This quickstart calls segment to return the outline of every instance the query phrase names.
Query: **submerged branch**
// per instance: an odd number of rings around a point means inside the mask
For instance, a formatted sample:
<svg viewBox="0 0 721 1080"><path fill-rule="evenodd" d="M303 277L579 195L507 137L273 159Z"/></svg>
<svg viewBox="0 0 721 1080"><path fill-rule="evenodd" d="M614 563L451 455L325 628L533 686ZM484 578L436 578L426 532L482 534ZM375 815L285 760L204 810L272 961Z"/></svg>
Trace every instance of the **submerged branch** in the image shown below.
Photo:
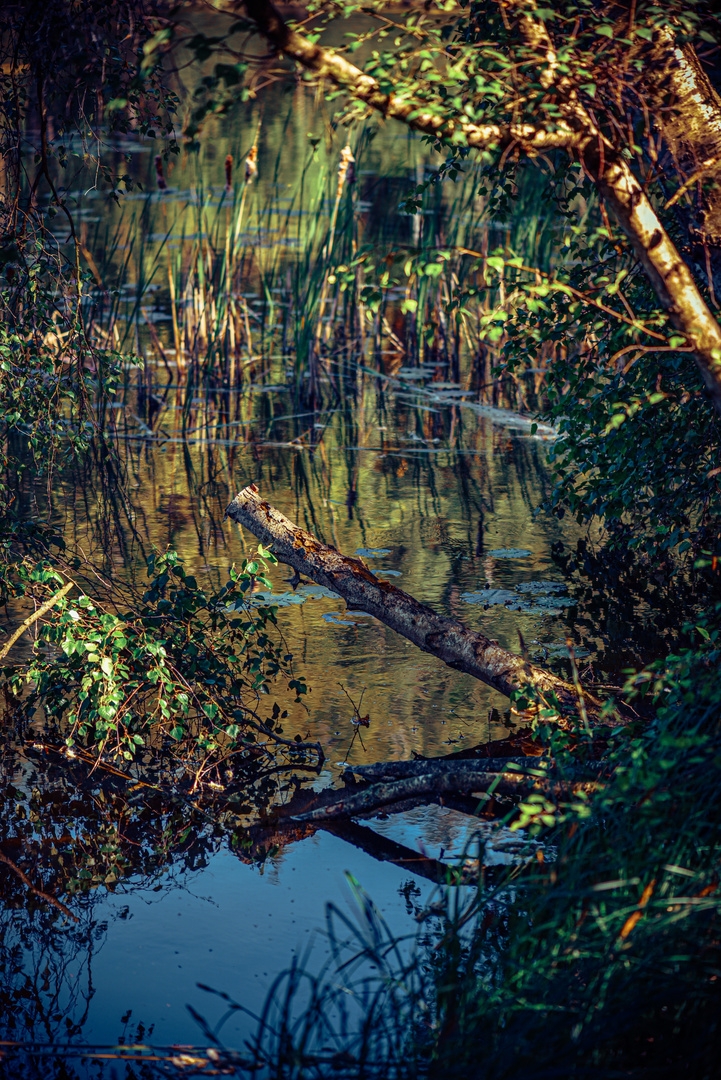
<svg viewBox="0 0 721 1080"><path fill-rule="evenodd" d="M408 594L375 576L360 560L347 557L300 528L262 499L255 484L241 491L227 508L225 516L247 528L282 561L313 581L335 592L346 601L348 608L367 612L426 652L431 653L450 666L471 675L509 697L530 687L541 702L550 708L557 704L575 715L579 701L578 692L572 684L512 653L481 633L470 629L457 619L440 615ZM601 702L585 691L584 700L590 719L601 721ZM556 715L552 720L560 726L576 730L575 717Z"/></svg>
<svg viewBox="0 0 721 1080"><path fill-rule="evenodd" d="M528 773L512 771L508 765L504 772L477 768L476 762L442 762L405 763L419 768L403 778L375 783L360 791L341 792L334 801L294 816L296 822L321 822L341 817L348 817L371 812L388 804L409 799L450 793L476 795L489 800L493 795L518 796L535 791L555 796L582 791L588 793L598 790L600 784L594 780L563 782Z"/></svg>

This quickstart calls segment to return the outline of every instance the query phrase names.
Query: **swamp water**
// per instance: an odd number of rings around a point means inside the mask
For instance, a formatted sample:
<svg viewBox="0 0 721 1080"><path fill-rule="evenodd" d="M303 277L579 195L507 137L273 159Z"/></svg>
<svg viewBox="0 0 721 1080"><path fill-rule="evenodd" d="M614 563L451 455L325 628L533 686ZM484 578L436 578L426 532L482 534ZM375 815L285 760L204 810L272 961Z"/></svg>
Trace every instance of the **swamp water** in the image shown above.
<svg viewBox="0 0 721 1080"><path fill-rule="evenodd" d="M38 752L31 758L7 738L0 761L0 816L4 850L34 851L36 887L69 886L59 895L78 922L28 890L8 869L0 919L0 1038L38 1044L35 1056L0 1059L1 1076L156 1075L151 1057L124 1066L113 1052L52 1062L52 1046L211 1045L215 1029L219 1044L242 1049L277 978L295 960L299 970L318 972L339 950L345 958L392 938L405 938L399 962L409 955L420 926L428 941L442 931L429 916L437 887L427 867L474 844L466 816L428 806L364 829L277 828L258 817L258 808L288 801L298 785L318 789L339 784L344 764L442 755L508 735L504 699L315 588L289 589L283 566L274 569L272 593L255 599L278 605L279 624L297 669L311 688L306 708L287 704L284 686L276 688L286 735L321 741L327 758L320 772L269 780L248 806L157 801L147 790ZM385 365L369 354L326 364L339 393L321 377L321 408L301 405L289 389L302 373L270 364L256 377L249 363L241 387L200 379L190 386L175 361L167 306L150 304L159 251L171 220L142 220L155 195L126 234L122 219L103 234L115 236L108 261L119 275L133 263L138 283L108 317L121 329L117 344L149 352L151 324L165 347L165 364L150 364L108 411L107 425L119 453L121 479L92 457L57 474L50 503L41 483L17 493L28 516L47 514L72 547L87 552L110 578L143 584L146 554L172 544L197 579L220 587L230 566L255 553L256 540L222 518L231 497L250 481L287 517L442 613L452 614L518 652L520 632L533 659L559 663L570 635L580 664L601 658L620 630L589 607L588 591L565 579L559 553L577 544L576 525L538 511L550 489L545 462L548 433L531 434L530 422L486 405L448 367L416 357ZM80 215L84 240L96 249L102 216L87 202ZM486 862L502 864L516 857L518 842L497 830L501 840ZM266 267L260 280L268 306L271 289L286 281L283 267ZM274 248L282 214L246 242ZM361 1002L357 972L337 980L350 1001ZM173 1075L192 1072L193 1061L169 1054L165 1064ZM353 727L354 705L370 718L368 728ZM210 155L217 171L226 148L220 140ZM297 117L290 132L305 139L306 117ZM182 185L166 199L168 208L183 200ZM287 223L296 212L288 207L283 243L293 248ZM312 996L307 986L297 992L301 1008ZM367 951L363 979L375 969ZM459 886L459 904L473 890ZM306 242L299 224L294 246Z"/></svg>
<svg viewBox="0 0 721 1080"><path fill-rule="evenodd" d="M226 994L256 1016L277 975L295 959L302 968L316 972L350 931L341 921L329 938L324 907L330 902L357 926L356 949L367 932L366 909L345 872L365 889L394 937L415 937L418 915L433 899L436 886L422 870L426 860L465 846L468 817L442 821L431 807L407 815L397 836L386 818L378 821L376 831L408 849L396 866L382 849L363 851L339 830L259 828L255 811L207 813L182 804L169 813L140 790L104 790L85 774L75 777L66 762L32 763L5 747L2 810L8 852L20 825L42 860L75 859L80 891L69 901L78 924L14 887L2 915L2 1026L6 1037L42 1043L204 1045L209 1041L188 1006L213 1026L227 1014L227 1003L198 985ZM125 461L127 499L112 501L92 465L63 477L63 490L54 498L56 525L85 550L104 549L106 573L143 577L143 550L173 544L194 574L220 585L229 566L254 552L255 540L222 517L235 492L251 480L280 511L347 554L359 553L374 571L428 604L493 634L502 644L517 650L519 629L534 656L559 656L572 632L579 656L596 645L579 638L572 619L578 613L551 549L570 538L557 519L535 512L545 492L544 443L524 423L435 398L429 385L396 394L392 381L362 375L355 407L296 417L287 392L259 388L242 396L243 422L229 438L213 393L199 397L191 410L186 439L173 423L175 390L144 435L140 427L119 444ZM290 705L284 733L320 740L328 758L319 775L306 776L306 787L338 784L345 759L358 763L444 754L506 735L501 696L417 650L374 620L310 589L290 591L283 566L274 569L272 597L286 641L309 685L308 710ZM116 881L93 880L93 852L105 839L128 859ZM252 1016L235 1010L219 1030L219 1042L238 1049L257 1024ZM348 693L371 721L355 738ZM295 785L282 782L269 801L287 800Z"/></svg>

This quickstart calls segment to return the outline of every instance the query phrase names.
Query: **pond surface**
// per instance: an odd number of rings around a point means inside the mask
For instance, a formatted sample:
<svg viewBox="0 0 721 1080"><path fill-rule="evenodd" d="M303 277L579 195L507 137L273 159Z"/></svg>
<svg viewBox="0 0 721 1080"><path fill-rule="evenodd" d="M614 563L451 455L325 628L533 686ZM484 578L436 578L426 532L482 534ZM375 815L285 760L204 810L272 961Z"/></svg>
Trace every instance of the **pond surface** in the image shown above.
<svg viewBox="0 0 721 1080"><path fill-rule="evenodd" d="M256 542L222 517L235 491L252 481L281 512L347 554L360 554L370 568L439 611L457 616L517 652L519 630L534 656L559 656L571 632L579 654L593 646L573 629L574 601L554 559L553 546L570 538L558 520L536 511L546 491L545 443L522 422L428 399L428 392L396 395L391 383L362 377L354 405L297 418L285 392L246 393L239 407L243 417L229 439L212 395L199 398L190 415L188 438L175 425L174 390L147 432L131 420L137 405L128 398L126 438L120 443L126 466L127 499L112 501L92 466L65 475L63 489L53 500L55 522L76 545L106 550L106 571L140 580L149 548L173 544L194 574L221 583L229 565L253 553ZM368 893L395 936L416 935L416 913L432 901L435 885L421 867L453 846L437 821L411 814L395 836L381 820L376 831L408 850L401 866L332 832L307 828L257 839L250 849L238 843L238 826L250 827L254 814L218 820L148 813L125 794L113 801L86 777L74 791L63 766L19 762L6 747L3 808L7 852L25 825L51 863L65 847L88 850L110 823L146 853L115 882L102 882L68 900L78 924L27 899L15 881L2 917L4 1031L12 1039L97 1045L131 1042L208 1044L188 1005L213 1025L226 1013L226 1003L197 985L223 992L256 1015L277 976L295 958L314 971L330 956L324 913L329 901L363 927L363 913L344 875L349 871ZM321 740L328 758L313 786L337 785L346 758L356 763L444 754L507 735L502 697L419 651L374 620L312 590L302 604L283 581L289 571L279 566L272 580L280 627L311 690L307 710L290 706L285 731ZM239 1048L256 1025L251 1015L234 1011L218 1036L225 1045ZM354 739L353 708L360 696L370 726ZM419 852L419 873L413 870L412 851Z"/></svg>
<svg viewBox="0 0 721 1080"><path fill-rule="evenodd" d="M50 495L41 480L17 493L28 515L47 515L73 548L86 552L110 578L141 583L150 550L173 545L197 579L221 586L230 567L255 552L255 540L222 518L229 501L248 482L290 519L441 613L455 616L518 653L522 638L532 658L551 664L564 660L570 635L578 660L598 660L616 632L612 619L599 623L576 579L566 580L560 553L576 546L579 530L540 509L550 489L545 453L554 433L486 403L444 364L413 363L388 353L369 366L331 357L313 408L293 389L292 356L280 353L274 366L247 373L242 385L180 380L163 295L138 328L139 281L146 301L163 237L179 205L186 218L196 203L179 178L161 210L168 218L161 233L150 220L113 217L115 210L80 209L86 243L114 237L106 262L116 273L132 264L130 313L111 316L147 357L141 380L135 373L108 411L106 426L118 451L118 467L111 473L93 457L58 472ZM0 762L2 846L49 895L69 879L75 884L61 898L78 922L26 889L8 868L0 867L5 891L0 919L0 1031L10 1041L95 1046L136 1043L211 1045L209 1031L227 1014L227 997L250 1011L231 1011L218 1034L219 1043L241 1050L279 973L295 960L304 970L318 971L330 956L331 944L352 933L340 919L329 937L325 905L347 914L363 942L370 910L347 873L366 890L393 936L416 938L419 914L433 901L436 871L451 850L456 861L475 835L470 817L440 820L430 808L342 833L302 826L281 831L249 809L156 804L150 794L83 773L37 748L32 756L15 745L9 731ZM322 742L327 762L304 783L318 789L339 784L344 764L440 755L505 737L509 731L506 699L423 653L370 617L315 589L289 590L287 568L278 567L270 597L296 667L311 687L306 708L288 703L282 684L276 698L289 713L283 730ZM10 1055L0 1066L1 1076L154 1075L149 1060L128 1067L65 1057L62 1064ZM277 155L275 192L289 185L295 142L307 143L308 116L296 109L285 126L271 110L262 120ZM207 152L216 187L223 155L251 139L248 126ZM254 242L271 252L277 221L256 216ZM163 365L147 361L152 323L166 349ZM267 789L265 803L288 801L295 787L290 781ZM383 135L385 155L403 157L409 177L408 146ZM354 703L370 718L367 730L353 727ZM498 864L516 857L513 846L499 845ZM424 166L414 143L411 170Z"/></svg>

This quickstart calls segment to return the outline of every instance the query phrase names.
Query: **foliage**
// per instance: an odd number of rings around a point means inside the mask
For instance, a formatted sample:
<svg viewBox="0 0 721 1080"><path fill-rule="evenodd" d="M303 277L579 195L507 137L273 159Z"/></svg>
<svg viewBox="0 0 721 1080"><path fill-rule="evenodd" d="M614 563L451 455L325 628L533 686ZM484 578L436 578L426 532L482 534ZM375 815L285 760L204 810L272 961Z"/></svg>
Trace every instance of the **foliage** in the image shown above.
<svg viewBox="0 0 721 1080"><path fill-rule="evenodd" d="M303 679L292 677L291 658L269 634L276 617L272 608L247 609L244 599L255 584L271 586L266 576L268 564L278 560L262 548L258 559L231 568L229 581L217 593L207 594L185 570L175 551L153 554L148 561L149 587L135 610L121 611L81 593L72 599L60 596L40 631L32 661L22 670L5 670L7 685L19 698L23 679L33 687L18 709L22 718L31 719L37 702L42 705L48 732L56 731L67 747L89 750L93 756L131 760L150 753L171 753L198 785L205 776L220 765L263 754L253 732L259 730L270 740L283 733L279 723L259 721L255 707L276 674L286 674L297 700L307 691ZM50 592L65 580L47 564L17 566L17 593Z"/></svg>
<svg viewBox="0 0 721 1080"><path fill-rule="evenodd" d="M688 1053L696 1074L711 1076L719 1037L715 1027L706 1047L692 1045L717 1021L720 774L717 610L684 631L696 644L628 676L625 694L644 718L598 750L581 726L576 737L540 735L553 749L559 794L528 801L510 814L546 842L545 855L509 872L479 875L473 903L463 911L448 901L442 935L421 940L415 962L407 966L366 898L354 956L377 966L360 990L360 1035L348 1039L343 1001L354 988L333 974L315 985L298 1024L288 1021L301 978L294 967L279 1010L278 1040L269 1048L267 1023L259 1036L257 1056L281 1061L291 1075L337 1063L466 1077L620 1071L662 1033L652 1065ZM424 210L441 183L471 181L501 239L485 253L465 248L459 234L396 246L380 258L361 248L338 212L343 192L339 183L329 232L313 235L295 275L295 383L334 345L320 323L331 294L375 328L378 353L385 301L403 285L401 313L429 348L476 323L478 347L494 346L498 378L524 373L544 348L551 359L544 412L558 424L556 509L586 521L603 517L614 545L638 550L648 564L661 552L690 560L709 549L713 574L720 523L717 420L701 393L684 338L673 332L628 243L609 219L583 169L554 152L522 164L513 145L479 150L480 177L472 170L463 124L540 123L550 136L561 128L563 96L549 91L548 66L508 18L508 5L482 2L435 17L419 7L399 23L383 4L362 4L370 28L347 35L349 53L370 52L366 68L387 92L414 100L455 134L432 142L446 163L409 194L407 211ZM134 608L84 595L56 599L26 672L6 672L23 723L41 706L57 742L73 754L140 762L159 751L199 783L232 761L251 761L260 749L254 733L279 737L279 709L263 724L256 706L272 675L285 674L298 699L306 687L287 667L291 659L270 638L273 611L235 609L263 574L268 552L237 570L217 594L200 589L171 550L149 561L150 586ZM4 301L13 318L1 341L5 434L28 445L36 468L49 469L58 453L81 452L97 430L96 408L117 379L117 357L89 349L83 321L81 245L70 220L75 249L62 305L38 282L54 273L42 221L19 181L7 214ZM656 207L667 206L670 188L682 202L689 178L678 162L657 156L659 132L672 107L661 98L648 107L646 82L659 33L672 21L679 42L716 44L719 20L703 3L635 4L631 13L583 0L532 10L558 44L552 71L642 177ZM83 137L91 130L79 101L90 86L88 37L74 53L64 32L55 51L51 30L73 5L52 4L34 39L28 19L18 23L26 68L20 89L3 73L14 110L5 129L6 148L34 102L40 109L41 139L32 190L47 182L54 212L67 213L50 176L46 103L68 93L73 106L57 112L62 133L81 116ZM88 22L107 43L109 101L100 95L111 124L172 136L159 61L170 39L170 27L150 21L145 38L122 46L121 24L92 3ZM546 262L534 261L505 231L524 191L542 186L562 222L563 242ZM238 57L202 82L189 131L253 89ZM4 581L14 593L46 598L66 579L48 562L11 557L7 546ZM590 799L564 797L565 768L581 757L602 752L605 786ZM228 44L196 33L189 44L202 61ZM110 843L102 880L116 879L124 866ZM227 290L233 271L227 259L217 270L218 290ZM688 220L668 224L680 247L688 240ZM25 222L35 222L42 243L36 252L26 237ZM335 118L356 124L365 107L355 105ZM280 274L275 264L261 281L267 297ZM333 1058L310 1061L308 1055L333 1042ZM102 875L83 865L85 883L99 884ZM353 964L337 949L338 968L348 976ZM715 303L710 276L700 288ZM202 254L193 271L203 281ZM242 203L232 223L240 232Z"/></svg>
<svg viewBox="0 0 721 1080"><path fill-rule="evenodd" d="M0 422L3 438L0 453L0 514L9 528L18 481L27 471L49 482L55 466L87 452L97 434L99 420L106 400L115 393L121 374L121 357L116 352L91 345L86 336L79 311L79 298L58 303L56 288L65 278L54 276L56 268L40 249L31 261L25 252L25 267L10 286L0 290L0 299L5 315L0 331Z"/></svg>
<svg viewBox="0 0 721 1080"><path fill-rule="evenodd" d="M37 219L37 205L23 197L23 174L27 175L33 194L46 185L53 196L53 213L67 214L62 191L55 190L50 162L67 171L90 159L97 171L96 178L116 186L132 187L131 177L111 170L101 155L103 141L108 132L139 131L149 138L167 137L169 150L178 150L173 131L173 116L179 100L168 88L163 69L163 43L168 41L170 8L163 0L125 0L110 7L99 0L49 0L43 4L8 0L0 16L0 48L3 109L0 118L0 150L8 169L3 205L5 244L14 243L22 250L28 225ZM39 122L28 132L27 120L34 114Z"/></svg>
<svg viewBox="0 0 721 1080"><path fill-rule="evenodd" d="M380 96L392 93L408 124L442 133L427 138L447 159L435 177L426 179L405 204L409 212L420 211L425 191L447 178L455 181L479 161L486 172L477 190L488 197L488 217L503 226L517 201L522 173L534 173L559 217L567 222L562 246L545 278L539 266L528 266L527 252L505 245L476 264L482 282L462 282L444 303L449 317L462 321L469 300L483 291L493 299L484 319L488 340L503 341L505 357L498 372L521 373L541 347L556 346L549 374L548 414L561 425L561 439L554 457L559 477L554 500L560 511L567 505L581 521L603 516L612 530L612 540L644 549L696 554L720 538L717 422L700 387L684 336L675 333L625 237L611 221L581 159L572 166L554 148L554 135L565 138L575 110L586 110L608 145L644 177L644 189L659 211L677 203L676 218L663 215L667 230L692 257L704 298L715 307L709 249L716 241L703 235L703 208L716 197L676 152L657 151L680 106L657 73L667 61L663 43L671 25L676 46L705 50L721 37L718 17L705 3L635 4L629 13L587 1L538 7L534 3L505 5L485 0L466 9L445 5L442 12L411 11L401 24L380 5L342 3L342 15L366 15L364 27L346 32L347 52L360 55L363 73L376 79ZM523 124L544 133L546 153L528 149L521 134L507 136L510 117L520 133ZM371 108L356 100L340 107L335 119L346 124L371 115ZM495 123L499 139L474 147L474 124L486 130ZM340 9L320 3L312 6L322 21L332 24ZM389 281L385 271L367 297L376 305ZM595 221L591 231L579 224L579 210L590 205ZM488 272L501 275L501 293L489 293ZM343 89L362 98L364 91L348 77ZM705 245L705 270L696 248ZM263 12L267 6L255 3L248 10ZM326 97L337 99L343 92L333 89ZM434 316L424 327L432 337Z"/></svg>
<svg viewBox="0 0 721 1080"><path fill-rule="evenodd" d="M497 256L508 274L516 278L516 288L505 323L504 363L512 372L524 364L530 348L553 341L555 347L549 372L545 418L556 422L561 436L549 455L558 477L551 502L560 516L567 507L579 521L603 520L610 544L639 549L646 555L671 552L696 556L721 540L721 491L716 467L719 451L718 421L708 401L698 390L698 374L680 336L669 333L667 316L659 309L645 278L634 273L633 261L603 225L594 230L569 229L561 255L567 263L539 285L501 253ZM643 343L615 299L622 293L624 305L663 344ZM587 199L592 195L586 182L565 191L565 214L580 190Z"/></svg>
<svg viewBox="0 0 721 1080"><path fill-rule="evenodd" d="M687 649L632 676L627 689L632 699L648 693L657 709L654 722L617 733L604 757L603 788L576 807L562 796L510 811L507 820L533 822L543 846L530 848L521 866L480 868L471 849L466 866L476 868L471 888L443 887L437 899L415 913L420 925L414 951L394 937L370 899L354 884L359 906L356 923L332 908L327 915L333 960L318 977L293 967L279 981L258 1029L257 1059L284 1065L287 1076L324 1075L320 1047L333 1046L336 1058L370 1076L514 1077L622 1074L636 1076L676 1075L682 1061L691 1077L713 1077L721 1038L717 1023L720 897L718 852L721 839L721 735L718 722L721 692L713 675L719 663L719 634L701 627L702 648ZM567 769L595 747L592 741L554 738L552 778L562 793Z"/></svg>

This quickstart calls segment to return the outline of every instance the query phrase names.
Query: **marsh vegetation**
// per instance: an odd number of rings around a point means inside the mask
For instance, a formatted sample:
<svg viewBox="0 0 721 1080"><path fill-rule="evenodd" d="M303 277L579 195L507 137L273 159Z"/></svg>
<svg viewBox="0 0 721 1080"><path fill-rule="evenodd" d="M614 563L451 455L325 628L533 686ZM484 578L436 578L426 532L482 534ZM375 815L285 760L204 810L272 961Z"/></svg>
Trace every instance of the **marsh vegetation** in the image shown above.
<svg viewBox="0 0 721 1080"><path fill-rule="evenodd" d="M13 3L0 28L2 188L0 262L0 543L2 734L0 749L0 1076L189 1075L387 1077L714 1076L719 1047L719 499L718 154L718 17L705 4L567 5L310 5L301 13L250 1L239 11L187 3ZM333 573L366 584L407 611L438 617L419 650ZM481 683L440 644L468 632L476 655L505 667ZM225 516L236 494L254 482L260 493L256 537ZM270 525L290 519L290 577Z"/></svg>

